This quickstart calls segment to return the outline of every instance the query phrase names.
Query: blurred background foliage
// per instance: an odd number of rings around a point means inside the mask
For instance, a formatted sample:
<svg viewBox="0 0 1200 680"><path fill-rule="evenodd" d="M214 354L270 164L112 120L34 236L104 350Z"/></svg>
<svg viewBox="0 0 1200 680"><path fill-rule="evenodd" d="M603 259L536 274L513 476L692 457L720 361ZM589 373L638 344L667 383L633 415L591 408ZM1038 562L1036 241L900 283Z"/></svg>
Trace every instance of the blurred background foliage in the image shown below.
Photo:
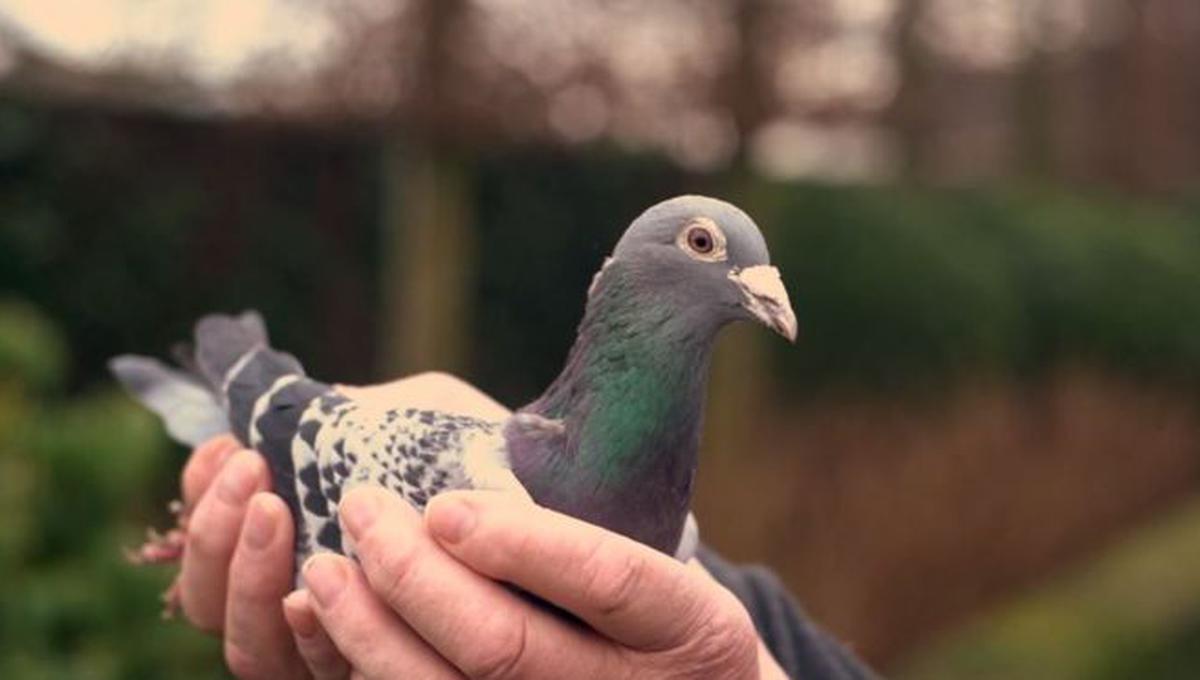
<svg viewBox="0 0 1200 680"><path fill-rule="evenodd" d="M29 303L0 300L0 509L4 517L0 530L0 674L14 678L189 677L213 677L215 643L178 626L163 625L158 619L157 595L164 588L162 574L130 568L118 547L138 541L137 521L153 511L147 504L158 499L145 491L175 482L169 467L183 460L180 454L164 460L167 449L158 424L109 389L91 389L68 396L65 390L70 361L66 339L58 325Z"/></svg>
<svg viewBox="0 0 1200 680"><path fill-rule="evenodd" d="M764 228L802 323L795 348L750 328L726 333L715 363L696 507L707 540L729 556L775 567L812 615L881 669L906 679L1200 677L1200 517L1200 394L1200 157L1199 14L1190 0L1013 0L984 3L884 0L610 3L579 0L538 8L481 1L212 2L202 10L107 0L70 24L46 3L7 0L0 12L0 675L24 678L210 677L220 674L219 644L180 625L159 622L157 597L171 574L125 566L121 553L150 524L165 526L185 452L168 443L157 423L114 390L103 363L117 352L163 353L204 312L255 307L266 315L276 344L299 355L314 376L359 383L424 369L454 370L511 406L530 401L561 367L591 276L629 220L651 203L677 193L711 193L742 204Z"/></svg>

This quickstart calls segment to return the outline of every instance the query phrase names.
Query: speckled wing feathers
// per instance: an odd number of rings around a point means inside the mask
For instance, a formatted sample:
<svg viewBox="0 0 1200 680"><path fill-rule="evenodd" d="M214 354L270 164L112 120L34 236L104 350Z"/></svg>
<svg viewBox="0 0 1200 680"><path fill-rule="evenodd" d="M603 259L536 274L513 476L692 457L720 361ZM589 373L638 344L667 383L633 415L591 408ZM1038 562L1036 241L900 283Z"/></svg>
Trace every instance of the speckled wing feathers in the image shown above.
<svg viewBox="0 0 1200 680"><path fill-rule="evenodd" d="M288 467L296 472L287 479L277 474L277 487L290 484L292 494L282 493L297 519L297 564L315 551L326 550L349 554L353 550L341 534L336 508L347 489L360 484L376 484L397 493L419 510L442 490L488 487L494 475L512 475L508 470L500 424L466 416L409 408L382 410L365 407L327 387L307 400L299 414L289 405L280 409L279 399L285 394L311 394L316 383L301 378L278 389L266 408L256 409L253 430L257 445L272 461L273 470L286 451ZM483 470L474 470L481 450L492 452ZM269 434L291 430L286 440Z"/></svg>

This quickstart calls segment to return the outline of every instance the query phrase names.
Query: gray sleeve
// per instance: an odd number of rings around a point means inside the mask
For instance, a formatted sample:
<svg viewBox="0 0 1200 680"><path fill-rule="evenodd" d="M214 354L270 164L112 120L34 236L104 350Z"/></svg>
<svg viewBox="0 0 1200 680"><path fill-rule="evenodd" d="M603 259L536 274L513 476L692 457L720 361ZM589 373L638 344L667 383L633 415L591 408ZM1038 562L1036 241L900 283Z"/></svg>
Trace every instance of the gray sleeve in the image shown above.
<svg viewBox="0 0 1200 680"><path fill-rule="evenodd" d="M789 676L806 680L870 680L879 677L848 650L807 618L791 596L773 573L762 567L734 567L705 546L701 546L697 554L699 560L717 580L734 593L748 610L763 641Z"/></svg>

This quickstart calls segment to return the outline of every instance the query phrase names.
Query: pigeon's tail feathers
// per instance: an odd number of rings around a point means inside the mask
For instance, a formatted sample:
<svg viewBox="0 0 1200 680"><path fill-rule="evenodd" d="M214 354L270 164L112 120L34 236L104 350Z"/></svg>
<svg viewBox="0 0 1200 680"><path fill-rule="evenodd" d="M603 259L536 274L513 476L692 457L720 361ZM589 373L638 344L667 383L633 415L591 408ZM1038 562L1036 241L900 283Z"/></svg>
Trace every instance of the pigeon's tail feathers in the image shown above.
<svg viewBox="0 0 1200 680"><path fill-rule="evenodd" d="M214 314L200 318L195 327L195 364L198 371L219 395L223 392L235 369L240 367L254 351L268 347L268 337L261 317L256 311L247 311L237 316Z"/></svg>
<svg viewBox="0 0 1200 680"><path fill-rule="evenodd" d="M329 390L328 386L307 379L301 365L292 355L270 348L261 316L252 311L236 316L214 314L202 318L196 323L194 345L178 344L172 350L182 369L172 368L154 359L129 355L117 357L110 361L110 369L134 397L161 417L172 437L182 443L195 446L218 434L231 433L245 446L258 446L263 440L261 426L275 428L276 411L282 409L289 398L299 399L294 393L303 392L305 400L289 405L302 409L312 397ZM278 454L280 461L272 460L272 468L283 466L290 468L290 454L286 446L281 443ZM303 384L280 393L281 388L298 383Z"/></svg>
<svg viewBox="0 0 1200 680"><path fill-rule="evenodd" d="M109 368L130 394L162 419L170 436L178 442L193 447L221 433L229 432L230 426L224 410L213 391L195 377L181 371L175 370L152 358L132 355L122 355L109 360Z"/></svg>
<svg viewBox="0 0 1200 680"><path fill-rule="evenodd" d="M281 379L306 378L305 372L299 361L291 354L268 347L257 347L244 354L229 370L220 389L232 421L236 426L241 416L249 418L258 399L271 391L274 385ZM235 435L239 428L234 427Z"/></svg>

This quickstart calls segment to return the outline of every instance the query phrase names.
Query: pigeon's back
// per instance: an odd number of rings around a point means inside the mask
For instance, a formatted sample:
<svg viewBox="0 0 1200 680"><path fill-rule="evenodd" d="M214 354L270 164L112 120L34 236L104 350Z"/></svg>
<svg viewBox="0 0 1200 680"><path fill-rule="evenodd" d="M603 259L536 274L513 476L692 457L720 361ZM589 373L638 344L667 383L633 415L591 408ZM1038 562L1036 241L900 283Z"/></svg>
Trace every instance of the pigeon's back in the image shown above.
<svg viewBox="0 0 1200 680"><path fill-rule="evenodd" d="M112 371L136 398L161 417L173 438L191 447L224 432L232 433L241 443L262 453L269 463L275 492L286 501L296 521L296 566L314 552L325 550L348 554L352 546L344 545L337 517L337 503L349 487L359 484L377 484L396 492L420 510L437 492L466 488L504 488L523 491L509 469L501 424L472 417L401 406L386 408L350 399L329 385L308 378L296 358L271 348L261 319L254 311L236 317L217 315L205 316L196 326L194 351L182 357L187 371L176 370L148 357L120 356L109 362Z"/></svg>

